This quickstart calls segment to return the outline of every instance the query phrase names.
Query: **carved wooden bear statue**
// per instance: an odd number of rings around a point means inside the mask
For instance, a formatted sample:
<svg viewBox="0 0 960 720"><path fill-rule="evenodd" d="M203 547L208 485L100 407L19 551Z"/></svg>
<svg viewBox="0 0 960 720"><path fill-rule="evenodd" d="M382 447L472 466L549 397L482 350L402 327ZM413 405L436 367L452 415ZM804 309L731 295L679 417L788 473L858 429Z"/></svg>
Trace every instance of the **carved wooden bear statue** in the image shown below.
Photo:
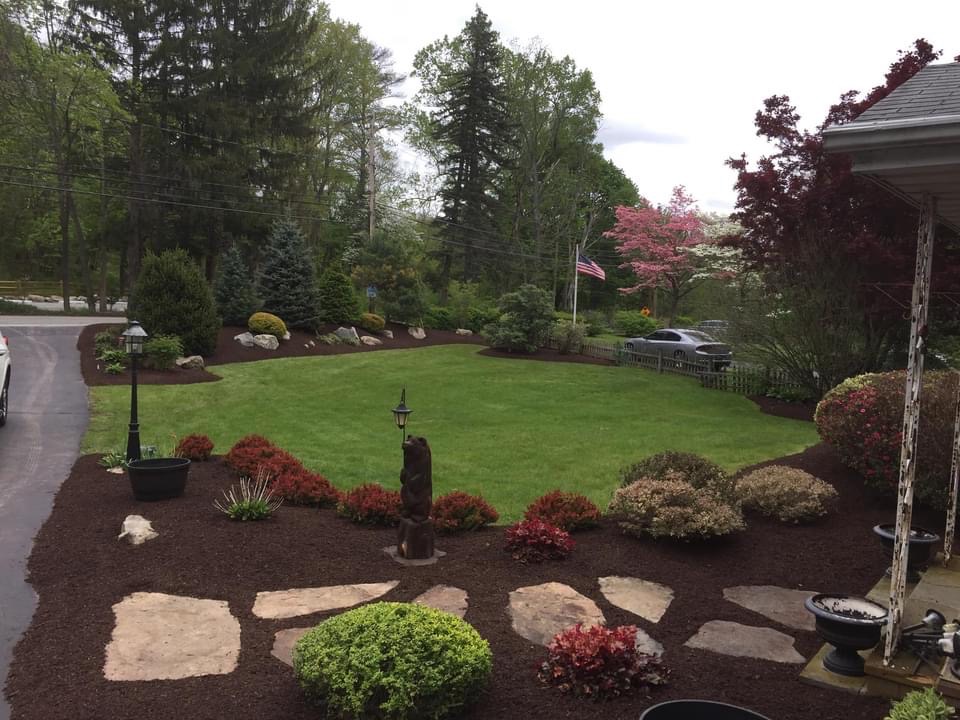
<svg viewBox="0 0 960 720"><path fill-rule="evenodd" d="M401 490L401 520L398 532L398 553L403 557L411 559L427 559L434 556L434 535L432 522L429 518L432 505L432 465L430 448L425 438L409 436L403 444L404 466L400 474Z"/></svg>

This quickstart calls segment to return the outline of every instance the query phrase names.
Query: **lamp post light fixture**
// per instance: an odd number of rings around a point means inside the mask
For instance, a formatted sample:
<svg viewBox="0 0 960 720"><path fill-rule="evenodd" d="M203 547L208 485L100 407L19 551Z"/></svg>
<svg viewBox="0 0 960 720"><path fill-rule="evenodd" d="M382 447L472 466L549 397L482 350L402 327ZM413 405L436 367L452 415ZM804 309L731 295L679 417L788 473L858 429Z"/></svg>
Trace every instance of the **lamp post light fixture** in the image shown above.
<svg viewBox="0 0 960 720"><path fill-rule="evenodd" d="M143 353L143 347L148 335L137 321L131 321L130 325L122 334L125 350L131 360L131 411L126 454L127 463L141 459L137 398L137 379L138 359Z"/></svg>
<svg viewBox="0 0 960 720"><path fill-rule="evenodd" d="M401 430L401 447L404 440L405 430L408 418L412 410L405 405L405 388L403 388L399 405L392 410L396 425Z"/></svg>

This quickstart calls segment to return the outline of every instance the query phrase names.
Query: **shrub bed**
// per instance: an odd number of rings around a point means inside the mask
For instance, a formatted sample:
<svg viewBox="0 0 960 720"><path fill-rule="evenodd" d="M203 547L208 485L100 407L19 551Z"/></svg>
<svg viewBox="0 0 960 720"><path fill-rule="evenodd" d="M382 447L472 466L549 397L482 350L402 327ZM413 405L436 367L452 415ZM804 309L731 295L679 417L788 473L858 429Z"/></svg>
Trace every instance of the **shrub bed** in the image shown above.
<svg viewBox="0 0 960 720"><path fill-rule="evenodd" d="M385 525L389 526L397 524L400 518L401 502L400 493L396 491L390 491L375 483L367 483L354 488L344 493L337 506L337 514L356 523L374 525Z"/></svg>
<svg viewBox="0 0 960 720"><path fill-rule="evenodd" d="M756 511L766 516L775 517L784 522L796 523L813 520L828 513L827 504L837 497L837 492L831 485L802 470L785 466L773 465L749 473L738 479L737 488L744 508Z"/></svg>
<svg viewBox="0 0 960 720"><path fill-rule="evenodd" d="M522 562L541 562L547 560L558 560L567 557L572 551L575 544L566 531L537 519L522 521L507 529L506 536L506 550L512 553L513 558Z"/></svg>
<svg viewBox="0 0 960 720"><path fill-rule="evenodd" d="M208 436L200 434L190 434L180 439L175 448L175 455L193 461L208 461L215 446Z"/></svg>
<svg viewBox="0 0 960 720"><path fill-rule="evenodd" d="M574 493L555 490L535 500L526 510L524 515L525 519L530 520L536 519L564 530L568 532L595 527L599 524L601 514L598 507L583 495Z"/></svg>
<svg viewBox="0 0 960 720"><path fill-rule="evenodd" d="M495 523L499 518L499 514L483 497L473 495L460 491L455 491L438 497L433 503L431 515L436 531L442 533L452 533L479 529L489 524Z"/></svg>
<svg viewBox="0 0 960 720"><path fill-rule="evenodd" d="M379 720L434 719L455 715L476 698L489 679L492 667L492 656L488 643L466 622L450 614L415 604L380 602L348 611L322 622L297 642L293 652L294 672L305 693L324 708L328 717L375 718Z"/></svg>

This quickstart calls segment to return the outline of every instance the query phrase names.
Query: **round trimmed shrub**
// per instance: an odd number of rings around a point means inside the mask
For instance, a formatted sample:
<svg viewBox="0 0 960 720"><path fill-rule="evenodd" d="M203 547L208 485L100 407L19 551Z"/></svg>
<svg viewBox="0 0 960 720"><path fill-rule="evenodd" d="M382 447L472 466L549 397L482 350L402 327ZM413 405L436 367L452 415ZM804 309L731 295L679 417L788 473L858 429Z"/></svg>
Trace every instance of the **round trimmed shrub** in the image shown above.
<svg viewBox="0 0 960 720"><path fill-rule="evenodd" d="M654 318L644 315L641 311L631 310L617 311L614 317L614 325L617 332L622 335L628 337L633 337L644 336L658 330L658 324Z"/></svg>
<svg viewBox="0 0 960 720"><path fill-rule="evenodd" d="M802 470L785 466L771 465L746 474L738 479L737 488L744 508L756 511L763 515L777 518L781 521L796 523L813 520L828 513L827 503L837 498L837 492L830 484Z"/></svg>
<svg viewBox="0 0 960 720"><path fill-rule="evenodd" d="M173 370L176 366L176 359L183 356L183 345L179 337L172 335L161 335L148 338L143 347L143 363L144 367L157 370Z"/></svg>
<svg viewBox="0 0 960 720"><path fill-rule="evenodd" d="M527 507L524 516L526 520L537 519L570 532L581 529L596 527L599 523L601 516L599 508L582 494L554 490L537 499Z"/></svg>
<svg viewBox="0 0 960 720"><path fill-rule="evenodd" d="M902 371L861 375L846 380L828 392L816 407L815 422L821 439L835 448L844 464L860 473L868 485L883 492L895 494L899 479L899 466L905 391L906 373ZM949 371L930 371L924 373L919 430L919 444L916 461L915 492L918 499L934 507L945 508L948 496L957 383L957 375Z"/></svg>
<svg viewBox="0 0 960 720"><path fill-rule="evenodd" d="M541 562L545 560L558 560L567 557L572 551L575 545L568 532L562 529L537 519L522 521L507 529L506 534L506 550L512 553L513 558L521 562Z"/></svg>
<svg viewBox="0 0 960 720"><path fill-rule="evenodd" d="M337 504L337 514L359 524L382 525L392 526L399 522L402 504L399 492L388 490L375 483L367 483L356 487L344 493Z"/></svg>
<svg viewBox="0 0 960 720"><path fill-rule="evenodd" d="M436 531L442 533L452 533L479 529L498 520L499 516L497 512L483 497L473 495L460 491L454 491L438 497L432 504L431 517Z"/></svg>
<svg viewBox="0 0 960 720"><path fill-rule="evenodd" d="M215 444L210 440L208 436L201 434L191 434L180 439L175 448L175 456L198 462L209 460Z"/></svg>
<svg viewBox="0 0 960 720"><path fill-rule="evenodd" d="M383 330L385 326L385 321L382 316L372 313L362 313L357 324L364 329L371 332L379 332Z"/></svg>
<svg viewBox="0 0 960 720"><path fill-rule="evenodd" d="M492 667L492 655L488 644L472 626L454 615L412 603L379 602L354 609L326 620L304 635L293 648L293 665L297 679L307 696L322 706L328 716L382 720L439 719L457 714L477 697L489 679Z"/></svg>
<svg viewBox="0 0 960 720"><path fill-rule="evenodd" d="M275 315L265 312L257 312L250 316L248 320L248 328L252 334L256 335L263 334L273 335L278 341L283 339L287 332L286 326L282 319Z"/></svg>
<svg viewBox="0 0 960 720"><path fill-rule="evenodd" d="M677 476L697 489L708 489L732 502L736 501L736 482L716 463L704 457L693 453L674 451L665 451L648 457L621 470L621 487L626 487L640 479L663 479L670 475Z"/></svg>

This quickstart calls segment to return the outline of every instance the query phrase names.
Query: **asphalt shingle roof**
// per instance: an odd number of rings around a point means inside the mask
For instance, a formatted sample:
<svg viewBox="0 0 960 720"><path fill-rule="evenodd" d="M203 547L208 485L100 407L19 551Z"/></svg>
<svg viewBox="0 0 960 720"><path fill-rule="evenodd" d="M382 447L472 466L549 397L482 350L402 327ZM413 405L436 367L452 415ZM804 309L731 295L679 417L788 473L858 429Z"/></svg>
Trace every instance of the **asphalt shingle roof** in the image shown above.
<svg viewBox="0 0 960 720"><path fill-rule="evenodd" d="M859 116L851 124L883 122L960 115L960 62L927 66L885 98L874 105Z"/></svg>

